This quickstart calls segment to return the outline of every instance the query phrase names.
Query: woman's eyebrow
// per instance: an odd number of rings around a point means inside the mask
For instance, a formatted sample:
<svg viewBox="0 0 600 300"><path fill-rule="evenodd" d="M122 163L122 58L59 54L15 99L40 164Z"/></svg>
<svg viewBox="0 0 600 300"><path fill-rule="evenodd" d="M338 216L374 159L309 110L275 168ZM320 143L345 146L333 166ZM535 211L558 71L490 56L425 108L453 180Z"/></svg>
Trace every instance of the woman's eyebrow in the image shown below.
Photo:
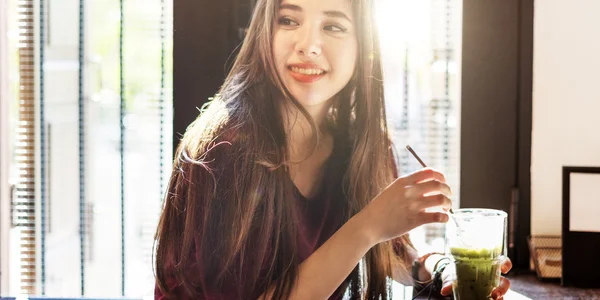
<svg viewBox="0 0 600 300"><path fill-rule="evenodd" d="M343 18L349 21L350 22L352 22L352 20L344 13L340 11L326 11L323 13L327 16L337 18Z"/></svg>

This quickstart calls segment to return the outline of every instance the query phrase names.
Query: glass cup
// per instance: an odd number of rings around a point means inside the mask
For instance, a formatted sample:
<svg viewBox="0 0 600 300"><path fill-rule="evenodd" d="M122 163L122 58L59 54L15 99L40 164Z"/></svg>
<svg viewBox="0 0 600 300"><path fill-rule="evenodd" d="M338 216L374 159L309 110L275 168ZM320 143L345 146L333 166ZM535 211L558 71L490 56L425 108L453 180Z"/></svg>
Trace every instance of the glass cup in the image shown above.
<svg viewBox="0 0 600 300"><path fill-rule="evenodd" d="M501 273L501 262L506 253L506 237L507 215L504 211L489 209L457 209L451 215L446 230L449 251L455 267L456 275L453 285L454 300L475 300L488 299L494 288L498 286Z"/></svg>

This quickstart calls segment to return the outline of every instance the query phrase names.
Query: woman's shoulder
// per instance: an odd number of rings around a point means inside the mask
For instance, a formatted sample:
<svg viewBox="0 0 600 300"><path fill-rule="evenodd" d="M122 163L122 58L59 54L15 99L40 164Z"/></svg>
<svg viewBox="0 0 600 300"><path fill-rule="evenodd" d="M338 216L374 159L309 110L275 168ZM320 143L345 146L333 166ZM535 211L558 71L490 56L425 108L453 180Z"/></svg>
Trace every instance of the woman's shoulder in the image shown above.
<svg viewBox="0 0 600 300"><path fill-rule="evenodd" d="M181 167L185 166L190 167L201 167L211 172L220 170L221 172L230 167L233 161L243 149L239 142L233 129L222 129L222 131L212 132L205 131L195 135L184 136L179 145L176 155L175 165Z"/></svg>
<svg viewBox="0 0 600 300"><path fill-rule="evenodd" d="M240 141L243 134L243 124L234 116L235 112L228 109L222 101L215 100L208 103L203 106L197 118L189 125L180 142L178 149L178 154L185 152L193 159L201 159L216 154L229 152L240 147Z"/></svg>

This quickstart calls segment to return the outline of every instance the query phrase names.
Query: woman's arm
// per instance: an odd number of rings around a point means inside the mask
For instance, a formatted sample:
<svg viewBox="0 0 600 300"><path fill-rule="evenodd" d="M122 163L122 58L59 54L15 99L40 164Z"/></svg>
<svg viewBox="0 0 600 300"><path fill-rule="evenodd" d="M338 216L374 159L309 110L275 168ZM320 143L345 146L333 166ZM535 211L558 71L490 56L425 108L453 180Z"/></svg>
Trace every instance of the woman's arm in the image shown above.
<svg viewBox="0 0 600 300"><path fill-rule="evenodd" d="M424 211L430 207L443 207L447 209L452 205L449 198L450 188L441 181L444 175L431 169L424 169L396 180L369 203L364 209L354 216L320 247L300 265L298 278L293 287L291 299L325 299L331 295L351 272L368 250L378 243L390 240L405 234L415 228L424 224L436 222L446 222L448 218L445 213L431 213ZM267 293L267 299L271 299L272 287ZM423 196L433 194L433 196Z"/></svg>
<svg viewBox="0 0 600 300"><path fill-rule="evenodd" d="M291 293L291 299L327 299L342 283L356 266L369 249L377 243L374 233L369 231L368 226L366 226L366 217L364 213L359 213L353 217L346 223L331 237L299 266L299 272L297 281ZM267 294L266 299L271 299L272 289ZM262 295L259 299L263 299Z"/></svg>

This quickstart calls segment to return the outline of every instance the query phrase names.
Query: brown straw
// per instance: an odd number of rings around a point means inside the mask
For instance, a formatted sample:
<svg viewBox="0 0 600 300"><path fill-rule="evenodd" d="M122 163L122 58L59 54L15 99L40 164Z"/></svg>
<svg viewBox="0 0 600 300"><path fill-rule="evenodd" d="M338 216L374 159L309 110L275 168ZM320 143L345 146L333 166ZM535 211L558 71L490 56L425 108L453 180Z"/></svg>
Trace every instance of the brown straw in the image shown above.
<svg viewBox="0 0 600 300"><path fill-rule="evenodd" d="M408 144L406 147L411 154L415 157L424 168L427 167L426 165L416 153Z"/></svg>
<svg viewBox="0 0 600 300"><path fill-rule="evenodd" d="M408 144L406 147L411 154L417 159L422 166L422 167L426 168L427 166L416 153ZM450 207L449 212L453 214L452 207L451 209Z"/></svg>

